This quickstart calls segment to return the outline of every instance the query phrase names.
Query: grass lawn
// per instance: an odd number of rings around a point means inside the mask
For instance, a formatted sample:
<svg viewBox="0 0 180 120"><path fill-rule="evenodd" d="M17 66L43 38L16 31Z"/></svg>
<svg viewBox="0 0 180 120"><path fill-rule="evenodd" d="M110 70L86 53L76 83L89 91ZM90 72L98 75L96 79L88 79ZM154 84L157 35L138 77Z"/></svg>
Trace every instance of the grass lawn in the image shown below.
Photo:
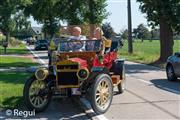
<svg viewBox="0 0 180 120"><path fill-rule="evenodd" d="M26 48L24 44L20 44L19 46L13 47L7 47L7 54L25 54L29 53L29 52ZM0 54L4 54L4 47L0 46Z"/></svg>
<svg viewBox="0 0 180 120"><path fill-rule="evenodd" d="M119 50L119 57L124 58L127 60L132 61L143 63L146 63L147 64L155 62L157 60L158 60L160 52L160 42L159 40L155 40L151 42L148 40L144 40L144 42L138 41L140 40L135 40L133 43L133 47L134 53L132 54L128 54L128 46L127 41L125 42L123 47ZM180 51L180 40L175 40L174 43L174 52Z"/></svg>
<svg viewBox="0 0 180 120"><path fill-rule="evenodd" d="M31 61L33 60L29 58L18 57L4 56L0 58L0 67L26 67L35 66L39 64Z"/></svg>
<svg viewBox="0 0 180 120"><path fill-rule="evenodd" d="M22 100L23 90L24 84L26 80L27 79L32 75L29 73L12 72L6 73L8 72L0 72L0 77L1 75L0 80L0 107L1 109L12 108L16 108L21 106L23 101Z"/></svg>

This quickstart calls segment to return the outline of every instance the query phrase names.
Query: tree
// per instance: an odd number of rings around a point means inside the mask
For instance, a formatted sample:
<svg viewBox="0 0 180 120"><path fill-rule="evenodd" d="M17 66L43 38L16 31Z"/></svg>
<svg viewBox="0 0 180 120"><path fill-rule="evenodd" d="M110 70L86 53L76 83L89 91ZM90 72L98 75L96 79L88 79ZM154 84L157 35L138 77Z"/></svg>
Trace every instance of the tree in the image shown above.
<svg viewBox="0 0 180 120"><path fill-rule="evenodd" d="M56 34L57 28L58 28L60 24L59 23L60 20L65 21L69 24L67 25L77 25L86 23L95 24L101 24L103 19L107 17L108 13L107 13L105 8L107 5L106 0L88 0L88 2L83 0L50 0L46 1L42 0L32 0L32 4L25 9L25 13L29 16L32 15L36 21L37 20L39 22L44 24L43 29L44 27L44 31L48 32L51 36L52 37L55 32Z"/></svg>
<svg viewBox="0 0 180 120"><path fill-rule="evenodd" d="M50 35L51 39L55 33L58 29L57 29L59 25L59 20L58 16L59 14L57 13L62 12L64 15L63 11L56 11L58 10L57 7L57 3L61 0L45 0L47 1L41 0L32 0L32 4L26 7L25 12L26 16L28 16L32 15L34 19L40 23L44 24L43 26L45 33L51 34Z"/></svg>
<svg viewBox="0 0 180 120"><path fill-rule="evenodd" d="M142 40L142 43L144 39L151 38L149 36L149 32L148 28L147 28L142 24L138 25L138 26L136 30L137 34L137 38Z"/></svg>
<svg viewBox="0 0 180 120"><path fill-rule="evenodd" d="M8 42L10 34L15 28L16 23L15 22L12 18L14 16L12 15L16 13L21 9L22 9L26 6L32 2L29 0L14 0L16 1L12 0L3 0L1 1L0 2L0 28L6 36L6 42ZM6 53L6 48L5 51Z"/></svg>
<svg viewBox="0 0 180 120"><path fill-rule="evenodd" d="M152 29L151 32L151 41L152 39L156 39L156 40L160 38L159 33L160 30L158 29Z"/></svg>
<svg viewBox="0 0 180 120"><path fill-rule="evenodd" d="M113 28L112 27L110 23L106 23L102 25L102 29L104 33L104 36L109 39L110 38L115 37L116 33L115 33Z"/></svg>
<svg viewBox="0 0 180 120"><path fill-rule="evenodd" d="M16 26L15 27L14 31L12 32L12 36L19 37L17 38L22 38L23 33L25 33L25 31L29 30L31 26L31 22L26 19L28 18L24 15L23 11L21 11L17 12L16 14L14 14L12 19L15 23Z"/></svg>
<svg viewBox="0 0 180 120"><path fill-rule="evenodd" d="M125 30L121 30L120 35L121 33L121 38L126 39L128 39L128 30L126 28Z"/></svg>
<svg viewBox="0 0 180 120"><path fill-rule="evenodd" d="M87 8L86 7L85 5L86 1L82 0L60 0L57 4L57 8L59 12L58 12L58 16L64 20L70 25L79 25L84 23L85 22L84 17L85 12Z"/></svg>
<svg viewBox="0 0 180 120"><path fill-rule="evenodd" d="M93 31L95 27L95 24L100 25L105 18L107 18L107 17L109 14L106 9L107 4L107 0L88 0L88 1L85 6L86 11L85 12L84 20L91 24L90 29L91 33L89 34L93 35Z"/></svg>
<svg viewBox="0 0 180 120"><path fill-rule="evenodd" d="M13 18L13 19L16 23L16 29L15 27L16 31L19 31L25 28L25 29L29 29L31 26L31 25L30 21L28 21L26 16L24 15L23 11L19 11L21 12L16 13Z"/></svg>
<svg viewBox="0 0 180 120"><path fill-rule="evenodd" d="M133 38L136 38L137 40L138 36L138 30L139 29L135 28L133 30Z"/></svg>
<svg viewBox="0 0 180 120"><path fill-rule="evenodd" d="M160 56L159 61L164 62L166 62L167 58L172 54L173 54L173 44L174 46L173 37L173 29L177 31L180 31L180 18L179 20L180 12L180 7L179 0L142 0L138 0L136 1L140 2L140 8L142 12L147 14L147 20L149 21L149 25L150 25L153 27L159 25L160 27Z"/></svg>

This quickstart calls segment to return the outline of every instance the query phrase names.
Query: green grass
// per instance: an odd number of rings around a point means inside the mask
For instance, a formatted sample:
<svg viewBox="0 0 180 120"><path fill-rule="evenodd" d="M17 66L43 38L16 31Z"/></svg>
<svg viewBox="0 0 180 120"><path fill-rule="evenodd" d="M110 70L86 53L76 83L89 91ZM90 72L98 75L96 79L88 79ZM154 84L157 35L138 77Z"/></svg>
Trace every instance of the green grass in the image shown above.
<svg viewBox="0 0 180 120"><path fill-rule="evenodd" d="M127 60L132 61L143 63L146 63L147 64L155 62L157 60L158 60L160 53L160 42L159 40L155 40L151 42L148 40L144 40L144 42L138 41L140 40L135 40L133 43L133 48L134 52L133 54L129 54L128 51L128 46L127 41L125 42L123 47L119 50L119 57L124 58ZM176 40L175 42L174 40L174 52L180 51L180 40Z"/></svg>
<svg viewBox="0 0 180 120"><path fill-rule="evenodd" d="M26 48L24 44L21 44L15 47L10 47L12 46L7 47L7 54L25 54L29 53L29 52ZM0 54L4 54L4 47L0 46Z"/></svg>
<svg viewBox="0 0 180 120"><path fill-rule="evenodd" d="M12 72L6 73L8 72L0 72L0 77L1 75L0 80L0 108L4 109L7 108L15 108L19 107L18 108L22 105L23 101L22 97L23 93L23 90L24 84L26 80L27 79L32 75L29 73Z"/></svg>
<svg viewBox="0 0 180 120"><path fill-rule="evenodd" d="M4 56L0 58L0 67L26 67L35 66L39 64L31 61L33 60L29 58L17 57L12 56L14 57L10 56Z"/></svg>

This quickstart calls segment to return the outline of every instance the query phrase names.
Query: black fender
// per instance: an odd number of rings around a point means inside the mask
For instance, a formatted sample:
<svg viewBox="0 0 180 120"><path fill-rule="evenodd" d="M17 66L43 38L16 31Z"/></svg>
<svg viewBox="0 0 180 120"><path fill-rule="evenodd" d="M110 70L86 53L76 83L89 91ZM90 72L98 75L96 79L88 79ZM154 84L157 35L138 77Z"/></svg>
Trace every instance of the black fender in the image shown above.
<svg viewBox="0 0 180 120"><path fill-rule="evenodd" d="M111 70L113 72L115 73L113 74L122 75L123 70L124 68L124 64L125 60L123 59L116 59L113 63Z"/></svg>

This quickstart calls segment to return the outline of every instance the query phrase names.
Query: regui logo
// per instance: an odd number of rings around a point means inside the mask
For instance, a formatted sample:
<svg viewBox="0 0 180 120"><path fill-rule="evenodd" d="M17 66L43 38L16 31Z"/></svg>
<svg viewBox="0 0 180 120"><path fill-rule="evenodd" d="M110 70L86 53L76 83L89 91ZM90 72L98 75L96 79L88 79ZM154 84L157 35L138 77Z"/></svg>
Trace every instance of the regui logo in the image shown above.
<svg viewBox="0 0 180 120"><path fill-rule="evenodd" d="M22 117L26 117L24 118L31 116L35 116L35 110L31 111L23 111L16 109L12 110L8 109L7 111L6 109L6 115L9 116L13 116Z"/></svg>

